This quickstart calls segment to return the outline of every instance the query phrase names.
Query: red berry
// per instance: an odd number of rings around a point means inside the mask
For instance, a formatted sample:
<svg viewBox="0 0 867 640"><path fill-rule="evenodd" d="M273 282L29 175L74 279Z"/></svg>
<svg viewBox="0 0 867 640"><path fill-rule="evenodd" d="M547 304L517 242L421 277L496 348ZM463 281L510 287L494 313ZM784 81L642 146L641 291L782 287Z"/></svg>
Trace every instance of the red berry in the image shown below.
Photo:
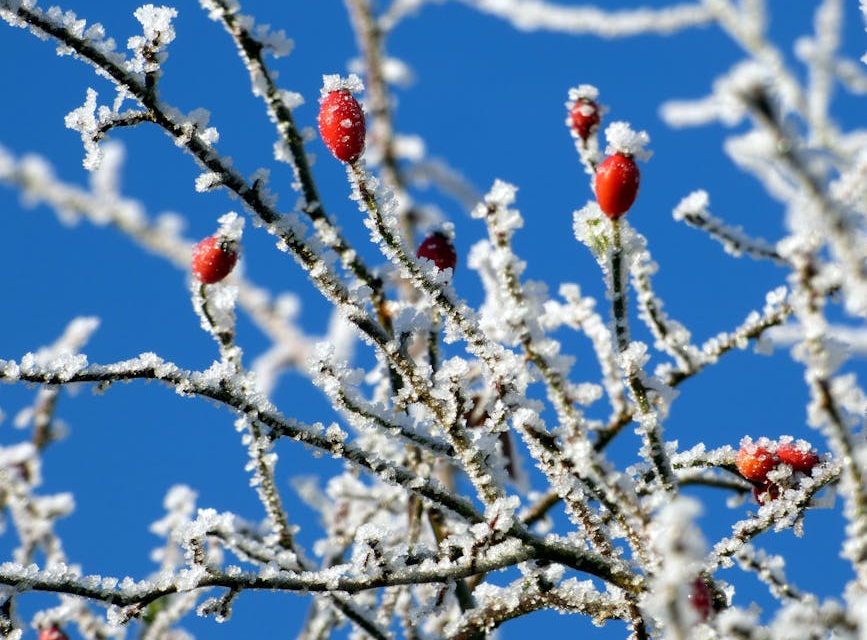
<svg viewBox="0 0 867 640"><path fill-rule="evenodd" d="M627 212L634 202L638 192L640 180L640 173L637 165L631 156L620 153L615 153L607 158L598 166L595 178L596 199L603 212L611 219L617 219Z"/></svg>
<svg viewBox="0 0 867 640"><path fill-rule="evenodd" d="M737 455L736 462L737 469L744 478L752 482L759 483L766 481L768 472L774 469L778 462L776 455L766 447L748 440L743 443Z"/></svg>
<svg viewBox="0 0 867 640"><path fill-rule="evenodd" d="M359 103L347 89L339 89L328 93L321 101L318 122L319 129L322 140L334 156L343 162L352 163L360 157L364 150L366 129L364 113Z"/></svg>
<svg viewBox="0 0 867 640"><path fill-rule="evenodd" d="M40 630L38 636L38 640L68 640L68 636L57 626L51 626Z"/></svg>
<svg viewBox="0 0 867 640"><path fill-rule="evenodd" d="M443 270L450 268L455 270L457 259L457 255L455 249L448 236L441 232L434 232L423 241L418 248L417 253L417 257L427 259L433 261L436 265L438 269Z"/></svg>
<svg viewBox="0 0 867 640"><path fill-rule="evenodd" d="M786 442L780 444L777 449L777 455L780 461L792 467L793 471L804 473L809 476L813 468L819 461L818 455L805 443L799 445L793 442Z"/></svg>
<svg viewBox="0 0 867 640"><path fill-rule="evenodd" d="M579 98L575 103L570 112L570 116L572 128L581 139L586 141L597 128L600 122L600 116L598 106L595 102L587 98Z"/></svg>
<svg viewBox="0 0 867 640"><path fill-rule="evenodd" d="M780 494L780 487L774 483L769 481L766 481L755 484L752 490L753 496L757 503L762 506L766 504L770 501L776 500Z"/></svg>
<svg viewBox="0 0 867 640"><path fill-rule="evenodd" d="M705 581L701 578L696 578L691 585L691 590L688 596L688 600L693 608L698 614L702 621L706 621L709 617L712 610L713 602L713 594Z"/></svg>
<svg viewBox="0 0 867 640"><path fill-rule="evenodd" d="M237 261L238 254L234 248L234 244L216 236L210 236L200 241L194 249L192 259L192 270L196 278L204 284L211 284L221 281L231 272Z"/></svg>

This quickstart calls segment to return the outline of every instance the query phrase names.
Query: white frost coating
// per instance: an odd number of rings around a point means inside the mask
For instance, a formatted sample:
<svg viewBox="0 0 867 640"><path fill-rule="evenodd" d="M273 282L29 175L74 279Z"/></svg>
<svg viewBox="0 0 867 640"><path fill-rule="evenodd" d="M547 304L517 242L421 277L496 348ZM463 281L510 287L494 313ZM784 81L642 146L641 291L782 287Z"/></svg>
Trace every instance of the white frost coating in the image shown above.
<svg viewBox="0 0 867 640"><path fill-rule="evenodd" d="M196 177L195 183L195 188L198 193L206 192L214 189L222 185L222 179L219 174L212 172L205 172Z"/></svg>
<svg viewBox="0 0 867 640"><path fill-rule="evenodd" d="M87 357L77 352L89 340L91 335L99 325L99 319L91 317L81 317L70 322L62 336L52 345L40 349L34 353L25 354L19 363L6 362L6 368L0 368L8 377L15 378L19 376L48 376L63 381L69 380L87 366Z"/></svg>
<svg viewBox="0 0 867 640"><path fill-rule="evenodd" d="M627 122L615 121L608 125L605 130L605 135L608 143L604 152L609 155L616 153L620 153L633 156L644 161L649 160L653 153L645 148L650 142L650 138L646 131L635 132Z"/></svg>
<svg viewBox="0 0 867 640"><path fill-rule="evenodd" d="M214 21L220 21L227 14L233 17L239 26L243 29L262 45L264 51L276 58L284 57L290 54L294 46L293 41L287 37L283 30L273 31L268 24L257 24L252 16L240 14L240 4L235 0L223 0L219 2L212 0L200 0L200 6L208 13L208 17Z"/></svg>
<svg viewBox="0 0 867 640"><path fill-rule="evenodd" d="M99 123L96 116L97 106L96 102L97 94L95 90L88 88L85 103L68 114L65 119L65 126L80 133L86 153L83 163L85 168L92 171L97 168L102 158L102 153L95 139Z"/></svg>
<svg viewBox="0 0 867 640"><path fill-rule="evenodd" d="M5 447L0 447L0 468L10 469L23 464L34 458L37 452L34 446L31 442L24 442L13 446Z"/></svg>
<svg viewBox="0 0 867 640"><path fill-rule="evenodd" d="M219 21L225 10L231 13L237 12L240 8L240 3L236 0L223 0L222 2L218 2L215 0L200 0L200 5L204 10L208 12L208 17L214 21Z"/></svg>
<svg viewBox="0 0 867 640"><path fill-rule="evenodd" d="M210 113L207 109L201 108L196 108L184 117L181 113L176 114L181 122L181 127L184 133L180 137L175 139L176 146L183 146L191 138L195 135L204 143L209 146L216 144L219 140L219 131L214 127L209 127Z"/></svg>
<svg viewBox="0 0 867 640"><path fill-rule="evenodd" d="M17 366L18 374L22 376L45 376L56 378L61 381L68 381L79 372L87 367L88 360L85 355L76 353L62 345L59 349L51 348L42 348L39 352L24 354Z"/></svg>
<svg viewBox="0 0 867 640"><path fill-rule="evenodd" d="M280 90L280 99L284 106L291 111L303 105L305 101L303 95L297 92L286 90Z"/></svg>
<svg viewBox="0 0 867 640"><path fill-rule="evenodd" d="M166 513L164 517L152 523L149 529L152 533L165 539L165 544L151 551L151 559L160 565L161 572L170 572L185 564L185 552L178 542L175 532L179 530L190 522L196 510L197 493L186 485L174 485L167 492L163 503Z"/></svg>
<svg viewBox="0 0 867 640"><path fill-rule="evenodd" d="M867 216L867 145L865 145L856 158L851 167L830 185L830 192L834 199L843 204L854 209Z"/></svg>
<svg viewBox="0 0 867 640"><path fill-rule="evenodd" d="M335 91L346 90L353 94L363 93L364 89L364 85L359 76L353 73L345 78L337 74L333 74L323 75L323 81L320 93L322 98Z"/></svg>
<svg viewBox="0 0 867 640"><path fill-rule="evenodd" d="M686 127L703 125L718 121L728 126L734 126L741 122L749 111L747 100L759 91L768 91L775 87L773 72L766 64L752 60L736 64L724 75L714 81L711 95L697 100L675 100L664 103L659 111L661 116L671 127ZM789 103L794 98L789 97Z"/></svg>
<svg viewBox="0 0 867 640"><path fill-rule="evenodd" d="M645 33L666 34L711 23L713 13L701 4L681 4L659 9L644 8L620 11L607 11L593 7L572 7L536 0L462 0L465 4L509 21L518 29L530 31L541 30L579 34L592 34L603 37L625 37Z"/></svg>
<svg viewBox="0 0 867 640"><path fill-rule="evenodd" d="M856 326L837 325L831 324L825 330L825 339L841 346L848 355L861 358L867 358L867 328ZM789 347L800 343L805 337L804 328L796 324L773 327L765 334L766 340L765 345L769 347Z"/></svg>
<svg viewBox="0 0 867 640"><path fill-rule="evenodd" d="M275 58L281 58L289 55L294 47L294 42L286 34L284 30L273 31L268 24L257 24L254 30L251 29L257 41L263 45L265 51L269 53Z"/></svg>
<svg viewBox="0 0 867 640"><path fill-rule="evenodd" d="M705 211L709 206L709 197L706 191L702 190L698 190L693 192L681 200L674 211L674 219L679 221L684 219L688 215Z"/></svg>
<svg viewBox="0 0 867 640"><path fill-rule="evenodd" d="M132 71L139 73L152 73L157 71L168 55L163 51L175 38L175 32L171 21L178 16L177 9L163 6L157 7L151 4L140 6L134 13L135 18L141 23L143 30L143 36L136 36L129 38L127 47L134 52L134 56L129 66Z"/></svg>
<svg viewBox="0 0 867 640"><path fill-rule="evenodd" d="M581 84L576 87L570 88L568 94L570 101L575 102L584 99L584 100L597 101L600 92L596 86L588 84Z"/></svg>
<svg viewBox="0 0 867 640"><path fill-rule="evenodd" d="M415 162L423 161L427 153L425 141L421 136L416 135L396 134L393 142L394 152L397 157Z"/></svg>
<svg viewBox="0 0 867 640"><path fill-rule="evenodd" d="M240 243L245 225L245 219L232 210L218 218L219 228L217 232L219 237L233 243Z"/></svg>
<svg viewBox="0 0 867 640"><path fill-rule="evenodd" d="M777 163L769 162L769 158L776 157L777 141L771 133L762 129L755 129L741 135L729 137L724 144L724 149L727 155L741 168L751 173L774 198L782 202L791 202L797 199L798 194L790 179Z"/></svg>
<svg viewBox="0 0 867 640"><path fill-rule="evenodd" d="M489 218L489 223L495 233L511 236L514 232L523 227L523 219L518 210L511 207L515 202L517 187L501 180L497 179L483 201L476 206L470 214L475 218Z"/></svg>
<svg viewBox="0 0 867 640"><path fill-rule="evenodd" d="M391 85L402 88L406 88L412 85L415 79L412 68L404 61L400 59L392 57L387 57L381 61L380 71L385 82ZM349 70L354 73L359 74L365 73L365 64L362 58L355 58L349 62Z"/></svg>
<svg viewBox="0 0 867 640"><path fill-rule="evenodd" d="M165 46L174 40L175 34L172 24L172 20L178 16L177 12L174 8L163 6L157 7L151 4L140 6L133 14L143 27L144 35L147 39L161 46Z"/></svg>
<svg viewBox="0 0 867 640"><path fill-rule="evenodd" d="M745 254L757 259L770 259L782 263L782 259L777 253L776 249L764 240L750 237L739 227L734 227L727 225L721 220L712 215L709 210L709 197L706 191L698 190L685 197L675 208L673 214L675 220L682 221L705 231L716 240L721 243L728 254L738 257Z"/></svg>

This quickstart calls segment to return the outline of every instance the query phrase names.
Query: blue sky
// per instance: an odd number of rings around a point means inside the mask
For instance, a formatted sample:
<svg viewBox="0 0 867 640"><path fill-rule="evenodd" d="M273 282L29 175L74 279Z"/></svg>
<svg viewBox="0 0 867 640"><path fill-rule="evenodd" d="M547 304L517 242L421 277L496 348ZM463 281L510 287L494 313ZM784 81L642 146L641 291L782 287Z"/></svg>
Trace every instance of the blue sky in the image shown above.
<svg viewBox="0 0 867 640"><path fill-rule="evenodd" d="M628 218L646 237L661 268L655 282L670 314L691 329L698 342L737 325L787 274L773 265L728 257L711 239L672 220L671 209L694 188L708 189L716 214L772 241L781 235L783 210L749 177L732 166L720 148L728 131L720 127L672 132L657 115L664 99L704 96L714 78L743 56L717 28L705 28L664 39L650 35L620 41L516 31L505 23L451 2L433 5L400 26L389 41L389 53L406 61L416 73L414 85L397 91L396 125L399 132L423 135L431 155L446 158L482 192L498 177L516 184L525 226L516 238L516 251L530 263L525 276L550 283L575 282L605 304L596 262L571 234L572 213L592 195L563 122L567 89L582 82L598 85L610 119L624 119L651 134L654 158L642 168L642 190ZM200 492L200 504L258 519L263 515L243 469L246 455L228 412L158 386L134 383L95 397L88 389L63 396L58 414L71 425L71 437L47 451L44 492L74 491L77 511L58 525L69 555L89 573L145 575L154 568L147 555L159 542L146 528L162 514L162 497L171 485L184 482ZM93 362L109 362L151 350L188 368L206 368L216 356L212 341L200 330L189 301L186 276L110 229L63 227L46 208L23 209L15 192L0 186L0 233L4 239L5 277L0 278L0 358L14 357L53 341L73 315L98 315L103 323L86 350ZM284 209L292 206L291 176L270 157L275 134L225 33L190 0L181 3L162 88L163 99L184 110L205 106L222 136L218 147L246 174L267 165ZM794 435L820 441L805 424L806 391L801 370L783 351L769 357L737 352L682 388L665 433L686 446L735 444L744 435ZM5 25L0 28L0 144L17 154L35 152L51 158L61 179L85 183L80 137L63 126L64 115L81 104L90 85L109 101L113 90L79 61L57 58L51 45ZM296 113L301 126L314 126L318 93L323 73L343 73L357 51L342 2L298 0L277 3L260 0L243 3L258 20L285 29L297 46L290 57L275 62L282 87L303 93L307 101ZM192 238L211 233L218 215L240 206L221 193L197 194L192 186L199 170L159 130L146 126L115 134L127 147L124 194L144 201L150 214L171 210L185 215ZM838 594L849 568L836 556L844 522L837 509L810 512L805 540L785 534L765 536L762 543L771 550L810 557L789 567L793 581L822 595ZM276 251L266 234L250 229L245 239L245 266L252 279L303 298L302 324L312 333L321 332L329 308L290 259ZM230 625L192 619L188 628L206 638L230 638L265 622L283 636L297 632L307 601L289 594L242 595ZM357 243L366 237L341 168L317 140L308 146L318 157L314 170L327 208ZM318 534L312 512L291 493L288 478L297 475L328 475L337 467L294 444L280 444L279 478L292 518L302 526L301 540L308 544ZM90 21L101 21L120 43L137 32L133 1L74 0L65 5ZM302 377L290 373L281 382L274 399L284 412L305 420L328 420L331 410ZM793 64L792 38L811 30L813 2L772 3L772 33ZM544 612L505 626L504 638L520 638L530 631L588 630L585 621ZM456 225L459 256L486 233L479 223L436 194L419 192L418 200L438 204ZM735 517L718 494L708 490L704 522L710 540L724 534ZM854 57L867 49L855 2L848 2L845 50ZM583 380L596 374L587 342L568 338L566 347L579 357L574 373ZM33 390L1 386L0 407L10 417L30 399ZM833 110L845 125L857 124L864 107L848 96L837 95ZM477 304L482 289L473 271L459 267L455 284L462 295ZM750 576L739 576L738 603L772 604ZM265 341L245 319L238 328L248 361L265 347ZM612 450L622 465L634 460L636 439L626 436ZM8 418L0 427L0 443L21 439ZM612 624L597 637L622 637L622 629ZM2 551L13 544L8 532L0 538ZM634 6L606 1L606 8ZM46 601L32 596L26 606Z"/></svg>

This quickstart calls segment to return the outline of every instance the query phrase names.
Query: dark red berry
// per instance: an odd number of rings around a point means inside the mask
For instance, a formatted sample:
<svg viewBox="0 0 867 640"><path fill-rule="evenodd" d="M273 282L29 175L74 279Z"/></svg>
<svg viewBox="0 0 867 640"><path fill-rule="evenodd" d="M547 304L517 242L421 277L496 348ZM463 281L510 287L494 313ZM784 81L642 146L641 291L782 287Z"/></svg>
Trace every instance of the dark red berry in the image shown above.
<svg viewBox="0 0 867 640"><path fill-rule="evenodd" d="M701 578L696 578L692 584L688 599L691 605L702 621L706 621L709 617L713 608L713 595L707 583Z"/></svg>
<svg viewBox="0 0 867 640"><path fill-rule="evenodd" d="M576 134L583 140L587 140L594 131L598 128L600 121L600 117L598 105L594 101L587 98L579 98L574 104L570 112L571 125Z"/></svg>
<svg viewBox="0 0 867 640"><path fill-rule="evenodd" d="M455 269L457 260L457 255L454 247L451 241L447 235L441 232L434 232L423 241L418 248L417 253L417 257L427 259L433 261L440 270L450 269Z"/></svg>
<svg viewBox="0 0 867 640"><path fill-rule="evenodd" d="M38 636L38 640L68 640L68 636L57 626L51 626L40 630Z"/></svg>
<svg viewBox="0 0 867 640"><path fill-rule="evenodd" d="M805 443L799 445L793 442L787 442L779 445L777 449L777 455L780 461L790 466L794 471L809 475L819 461L819 456Z"/></svg>
<svg viewBox="0 0 867 640"><path fill-rule="evenodd" d="M340 89L330 92L321 99L318 120L319 129L322 140L334 156L341 161L349 163L355 162L364 152L366 129L364 113L359 103L347 89Z"/></svg>
<svg viewBox="0 0 867 640"><path fill-rule="evenodd" d="M640 172L632 156L619 153L615 153L604 160L597 168L595 179L595 189L597 202L604 213L611 219L617 219L626 213L634 202L638 192L640 180Z"/></svg>
<svg viewBox="0 0 867 640"><path fill-rule="evenodd" d="M754 498L758 504L763 506L769 502L777 499L780 494L780 487L775 483L768 481L758 483L754 484L752 491Z"/></svg>
<svg viewBox="0 0 867 640"><path fill-rule="evenodd" d="M778 464L778 460L774 452L765 446L751 441L745 441L742 445L737 455L736 462L737 469L744 478L755 483L761 483L767 481L767 474Z"/></svg>
<svg viewBox="0 0 867 640"><path fill-rule="evenodd" d="M232 243L217 236L211 236L200 241L194 249L192 259L192 270L196 278L204 284L211 284L221 281L231 272L237 261L238 254Z"/></svg>

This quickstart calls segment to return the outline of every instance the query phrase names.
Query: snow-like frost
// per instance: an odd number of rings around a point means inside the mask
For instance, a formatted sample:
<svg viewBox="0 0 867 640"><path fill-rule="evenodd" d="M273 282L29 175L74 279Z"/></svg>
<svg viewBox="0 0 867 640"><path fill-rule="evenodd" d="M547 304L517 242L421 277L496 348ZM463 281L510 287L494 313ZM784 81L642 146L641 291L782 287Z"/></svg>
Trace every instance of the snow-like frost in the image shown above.
<svg viewBox="0 0 867 640"><path fill-rule="evenodd" d="M646 131L635 132L628 123L621 121L615 121L608 125L605 130L606 139L608 144L605 150L606 154L622 153L634 156L641 160L649 160L653 153L646 149L650 142L650 138Z"/></svg>
<svg viewBox="0 0 867 640"><path fill-rule="evenodd" d="M355 74L351 74L345 78L337 74L330 74L328 75L323 75L322 81L321 95L323 98L334 91L346 90L354 94L364 92L364 86L359 76Z"/></svg>

